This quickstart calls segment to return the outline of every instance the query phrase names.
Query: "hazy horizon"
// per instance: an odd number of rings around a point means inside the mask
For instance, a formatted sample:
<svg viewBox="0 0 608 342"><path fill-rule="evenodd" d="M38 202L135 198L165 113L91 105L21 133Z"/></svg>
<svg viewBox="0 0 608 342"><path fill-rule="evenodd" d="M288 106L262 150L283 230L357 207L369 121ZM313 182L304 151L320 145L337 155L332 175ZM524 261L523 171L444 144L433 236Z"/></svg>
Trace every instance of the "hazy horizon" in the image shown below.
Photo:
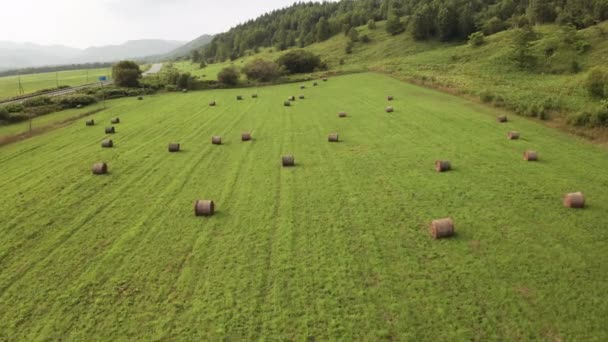
<svg viewBox="0 0 608 342"><path fill-rule="evenodd" d="M118 45L130 40L157 39L188 42L204 34L215 34L223 32L234 26L270 11L286 7L294 3L294 0L270 0L262 2L253 2L244 0L208 1L186 0L57 0L50 2L43 0L23 0L4 5L0 15L0 32L11 32L10 35L0 35L0 41L19 43L32 43L42 45L58 45L82 49L95 46Z"/></svg>

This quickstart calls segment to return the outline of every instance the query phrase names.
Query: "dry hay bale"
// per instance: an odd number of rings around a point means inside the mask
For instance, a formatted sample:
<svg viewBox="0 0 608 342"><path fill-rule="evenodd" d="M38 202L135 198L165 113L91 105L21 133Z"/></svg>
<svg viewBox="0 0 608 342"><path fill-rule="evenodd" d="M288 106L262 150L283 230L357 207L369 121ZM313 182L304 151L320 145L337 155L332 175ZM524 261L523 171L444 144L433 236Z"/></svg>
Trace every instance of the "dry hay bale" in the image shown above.
<svg viewBox="0 0 608 342"><path fill-rule="evenodd" d="M450 161L442 160L436 160L435 163L435 170L438 172L445 172L451 170L451 165Z"/></svg>
<svg viewBox="0 0 608 342"><path fill-rule="evenodd" d="M103 163L95 163L92 167L92 173L96 175L100 175L107 174L108 170L107 164L102 162Z"/></svg>
<svg viewBox="0 0 608 342"><path fill-rule="evenodd" d="M445 218L443 219L439 219L431 221L430 230L431 236L435 239L439 239L454 236L454 224L452 218Z"/></svg>
<svg viewBox="0 0 608 342"><path fill-rule="evenodd" d="M116 118L111 119L111 124L118 124L120 123L120 119L118 117Z"/></svg>
<svg viewBox="0 0 608 342"><path fill-rule="evenodd" d="M214 202L211 200L197 200L194 205L194 208L195 216L212 216L214 213Z"/></svg>
<svg viewBox="0 0 608 342"><path fill-rule="evenodd" d="M295 159L293 155L286 155L282 157L282 166L285 167L290 167L295 166Z"/></svg>
<svg viewBox="0 0 608 342"><path fill-rule="evenodd" d="M394 112L394 108L391 106L389 106L385 109L387 113L391 113Z"/></svg>
<svg viewBox="0 0 608 342"><path fill-rule="evenodd" d="M220 145L222 144L222 140L220 136L212 136L212 144L216 145Z"/></svg>
<svg viewBox="0 0 608 342"><path fill-rule="evenodd" d="M497 121L500 123L504 123L508 122L508 119L506 115L502 115L497 117Z"/></svg>
<svg viewBox="0 0 608 342"><path fill-rule="evenodd" d="M296 100L295 96L291 96L287 99L290 101L295 101Z"/></svg>
<svg viewBox="0 0 608 342"><path fill-rule="evenodd" d="M89 120L85 122L86 126L94 126L95 124L94 120Z"/></svg>
<svg viewBox="0 0 608 342"><path fill-rule="evenodd" d="M245 132L243 134L242 132L241 139L243 141L250 141L252 138L251 133Z"/></svg>
<svg viewBox="0 0 608 342"><path fill-rule="evenodd" d="M258 94L252 94L251 97L254 98L258 98Z"/></svg>
<svg viewBox="0 0 608 342"><path fill-rule="evenodd" d="M113 146L113 141L110 139L105 139L107 140L103 140L101 146L103 148L112 148Z"/></svg>
<svg viewBox="0 0 608 342"><path fill-rule="evenodd" d="M328 142L339 142L339 137L338 133L337 133L333 132L335 133L330 133L328 137Z"/></svg>
<svg viewBox="0 0 608 342"><path fill-rule="evenodd" d="M563 201L564 205L565 206L569 208L576 208L580 209L585 207L585 201L583 193L579 192L575 192L577 193L570 193L565 196Z"/></svg>
<svg viewBox="0 0 608 342"><path fill-rule="evenodd" d="M515 140L519 139L520 135L520 133L516 131L511 131L509 132L508 133L508 139L511 140Z"/></svg>
<svg viewBox="0 0 608 342"><path fill-rule="evenodd" d="M236 98L236 100L243 100L243 97L241 95L237 95Z"/></svg>
<svg viewBox="0 0 608 342"><path fill-rule="evenodd" d="M339 112L339 116L340 118L344 118L347 117L347 113L345 112Z"/></svg>
<svg viewBox="0 0 608 342"><path fill-rule="evenodd" d="M113 126L109 126L111 127L106 127L105 129L105 133L108 134L114 134L115 132L115 127Z"/></svg>
<svg viewBox="0 0 608 342"><path fill-rule="evenodd" d="M140 96L139 95L138 100L143 100L143 98L144 97Z"/></svg>
<svg viewBox="0 0 608 342"><path fill-rule="evenodd" d="M169 143L168 147L168 151L171 153L175 152L179 152L180 150L180 144L178 143Z"/></svg>
<svg viewBox="0 0 608 342"><path fill-rule="evenodd" d="M388 96L387 99L389 101L393 101L394 99L394 97L392 96Z"/></svg>
<svg viewBox="0 0 608 342"><path fill-rule="evenodd" d="M292 105L291 104L290 101L284 101L284 106L288 107Z"/></svg>
<svg viewBox="0 0 608 342"><path fill-rule="evenodd" d="M538 153L535 151L525 151L523 155L523 159L526 161L538 161Z"/></svg>
<svg viewBox="0 0 608 342"><path fill-rule="evenodd" d="M216 106L216 101L211 101L210 103L209 101L209 106Z"/></svg>
<svg viewBox="0 0 608 342"><path fill-rule="evenodd" d="M301 94L300 96L299 94L299 99L305 99L305 95Z"/></svg>

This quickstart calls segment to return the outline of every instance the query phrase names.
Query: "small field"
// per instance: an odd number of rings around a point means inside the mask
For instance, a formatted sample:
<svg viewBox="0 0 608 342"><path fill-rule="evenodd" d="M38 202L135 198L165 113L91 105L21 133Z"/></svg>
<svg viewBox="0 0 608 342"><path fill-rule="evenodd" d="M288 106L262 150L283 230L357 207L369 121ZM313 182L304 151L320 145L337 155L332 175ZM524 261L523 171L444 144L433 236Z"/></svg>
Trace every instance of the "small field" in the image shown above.
<svg viewBox="0 0 608 342"><path fill-rule="evenodd" d="M97 82L99 76L111 76L111 70L108 68L75 70L55 72L24 75L20 76L22 88L25 94L33 93L42 89L51 89L61 85L74 86ZM0 77L0 99L11 98L19 95L19 76L9 76L7 77Z"/></svg>
<svg viewBox="0 0 608 342"><path fill-rule="evenodd" d="M87 128L83 120L50 133L0 148L0 271L0 340L114 340L126 338L136 340L394 340L429 341L490 340L604 341L608 339L608 252L608 150L514 115L507 124L496 123L497 110L375 74L359 74L332 78L300 91L297 84L261 88L179 93L108 101L108 109L94 116L97 125ZM458 235L450 239L432 241L427 230L431 219L453 217ZM588 202L584 211L564 208L562 195L573 191L583 191ZM195 199L214 199L218 213L208 218L194 217L193 206ZM433 168L436 159L450 159L454 170L439 174ZM104 176L91 175L91 165L106 160L110 173ZM280 157L292 152L296 159L295 168L281 168ZM121 117L115 134L107 137L103 131L113 117ZM539 151L539 162L523 162L522 153L528 149ZM183 151L170 154L166 149L169 142L181 142ZM288 95L306 95L289 107L282 106ZM394 113L386 113L387 95L394 95ZM328 143L328 133L339 132L341 143ZM102 139L113 138L114 149L101 149ZM240 142L240 133L251 131L254 141ZM211 145L211 135L222 135L224 145ZM506 140L511 129L521 132L520 140ZM338 119L338 111L346 111L349 117ZM214 99L219 106L207 106Z"/></svg>

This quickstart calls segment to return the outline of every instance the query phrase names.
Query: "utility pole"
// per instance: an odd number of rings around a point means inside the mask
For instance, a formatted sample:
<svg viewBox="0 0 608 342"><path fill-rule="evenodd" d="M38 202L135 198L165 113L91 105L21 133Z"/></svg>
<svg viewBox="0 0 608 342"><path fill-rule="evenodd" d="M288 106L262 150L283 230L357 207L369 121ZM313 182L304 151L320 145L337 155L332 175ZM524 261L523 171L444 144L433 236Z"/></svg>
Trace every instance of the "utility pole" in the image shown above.
<svg viewBox="0 0 608 342"><path fill-rule="evenodd" d="M24 93L24 92L20 78L20 74L18 74L18 95L23 95Z"/></svg>
<svg viewBox="0 0 608 342"><path fill-rule="evenodd" d="M58 79L58 71L56 71L56 88L60 87L59 86Z"/></svg>

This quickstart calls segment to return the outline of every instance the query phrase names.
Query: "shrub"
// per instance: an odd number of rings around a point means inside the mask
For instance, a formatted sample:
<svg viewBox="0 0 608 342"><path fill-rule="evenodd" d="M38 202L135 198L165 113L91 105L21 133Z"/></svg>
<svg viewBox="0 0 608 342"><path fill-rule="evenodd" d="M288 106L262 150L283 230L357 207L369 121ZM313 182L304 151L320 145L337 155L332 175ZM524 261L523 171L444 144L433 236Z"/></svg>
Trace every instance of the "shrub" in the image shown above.
<svg viewBox="0 0 608 342"><path fill-rule="evenodd" d="M405 26L401 21L399 17L395 15L390 15L387 21L386 26L386 30L389 34L394 35L396 35L401 33L405 31Z"/></svg>
<svg viewBox="0 0 608 342"><path fill-rule="evenodd" d="M469 34L468 41L469 45L476 47L483 45L485 41L484 36L484 35L482 32L478 31L479 32L475 32L470 35Z"/></svg>
<svg viewBox="0 0 608 342"><path fill-rule="evenodd" d="M12 103L14 104L9 104L4 106L5 109L10 113L16 113L21 112L25 109L23 104L19 103Z"/></svg>
<svg viewBox="0 0 608 342"><path fill-rule="evenodd" d="M165 90L168 92L173 92L177 90L177 87L175 85L171 84L167 84L166 86L165 84Z"/></svg>
<svg viewBox="0 0 608 342"><path fill-rule="evenodd" d="M10 115L8 111L5 107L0 107L0 121L7 121Z"/></svg>
<svg viewBox="0 0 608 342"><path fill-rule="evenodd" d="M497 17L494 17L484 22L482 30L485 35L491 35L502 31L506 29L508 27L507 26L502 20Z"/></svg>
<svg viewBox="0 0 608 342"><path fill-rule="evenodd" d="M177 79L176 84L177 88L180 89L189 89L191 88L192 78L190 73L181 73Z"/></svg>
<svg viewBox="0 0 608 342"><path fill-rule="evenodd" d="M347 54L351 54L353 52L353 48L354 44L352 41L348 41L345 48L345 53Z"/></svg>
<svg viewBox="0 0 608 342"><path fill-rule="evenodd" d="M230 85L232 86L237 85L240 77L240 74L238 70L234 67L226 67L221 70L218 74L217 78L219 82L225 85Z"/></svg>
<svg viewBox="0 0 608 342"><path fill-rule="evenodd" d="M494 100L494 96L493 93L490 92L486 90L487 91L482 91L479 95L482 102L487 103L491 102Z"/></svg>
<svg viewBox="0 0 608 342"><path fill-rule="evenodd" d="M46 96L41 96L39 97L32 98L24 101L23 104L26 107L36 107L48 105L53 103L52 99L50 97Z"/></svg>
<svg viewBox="0 0 608 342"><path fill-rule="evenodd" d="M262 82L269 82L274 80L281 76L281 70L279 65L275 62L261 59L256 59L253 61L248 63L244 66L243 71L246 75L249 80L254 80Z"/></svg>
<svg viewBox="0 0 608 342"><path fill-rule="evenodd" d="M319 56L305 50L293 50L283 55L277 59L277 63L282 66L290 73L304 73L313 72L317 68L322 66L322 64Z"/></svg>
<svg viewBox="0 0 608 342"><path fill-rule="evenodd" d="M360 41L363 43L367 43L371 42L371 40L367 34L365 34L360 37Z"/></svg>
<svg viewBox="0 0 608 342"><path fill-rule="evenodd" d="M372 30L376 29L376 23L374 19L370 19L367 24L368 29Z"/></svg>
<svg viewBox="0 0 608 342"><path fill-rule="evenodd" d="M597 67L590 70L586 82L586 87L590 95L597 98L608 98L608 70L603 68Z"/></svg>
<svg viewBox="0 0 608 342"><path fill-rule="evenodd" d="M94 96L81 94L75 95L69 95L58 98L58 103L64 108L74 108L79 106L84 106L92 104L97 102L97 100Z"/></svg>

